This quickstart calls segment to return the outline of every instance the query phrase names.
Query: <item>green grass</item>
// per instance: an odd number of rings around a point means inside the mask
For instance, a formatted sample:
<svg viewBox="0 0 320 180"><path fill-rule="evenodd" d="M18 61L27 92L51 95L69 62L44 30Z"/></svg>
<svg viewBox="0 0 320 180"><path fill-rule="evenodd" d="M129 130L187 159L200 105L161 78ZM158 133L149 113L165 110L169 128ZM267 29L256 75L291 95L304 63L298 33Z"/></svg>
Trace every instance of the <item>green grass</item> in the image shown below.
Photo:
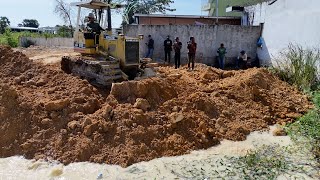
<svg viewBox="0 0 320 180"><path fill-rule="evenodd" d="M315 105L315 109L312 110L302 117L300 118L295 122L291 124L286 127L286 130L291 138L297 143L305 144L310 146L310 150L313 154L318 163L318 167L320 168L320 91L315 91L317 92L312 93L313 99L313 101Z"/></svg>
<svg viewBox="0 0 320 180"><path fill-rule="evenodd" d="M11 32L11 31L7 29L4 34L0 34L0 45L8 45L12 47L17 47L19 44L19 38L22 37L42 37L49 38L58 37L58 35L51 34L45 33L39 34L41 33L33 33L25 31L26 32ZM30 43L31 45L31 42Z"/></svg>
<svg viewBox="0 0 320 180"><path fill-rule="evenodd" d="M317 75L318 71L316 64L318 60L319 63L320 57L320 49L315 49L305 48L301 47L303 46L290 44L287 49L288 50L283 51L278 59L275 66L271 68L271 72L277 75L281 79L291 84L292 85L296 86L301 90L306 91L310 91L314 90L318 88L319 80Z"/></svg>
<svg viewBox="0 0 320 180"><path fill-rule="evenodd" d="M299 173L308 174L304 167L309 166L298 162L302 159L296 160L292 152L292 147L283 147L279 145L269 145L267 146L263 146L255 150L249 151L245 156L239 157L231 157L230 160L231 161L233 174L236 174L237 178L242 179L277 179L281 175L295 176L291 174ZM310 169L314 169L311 166Z"/></svg>

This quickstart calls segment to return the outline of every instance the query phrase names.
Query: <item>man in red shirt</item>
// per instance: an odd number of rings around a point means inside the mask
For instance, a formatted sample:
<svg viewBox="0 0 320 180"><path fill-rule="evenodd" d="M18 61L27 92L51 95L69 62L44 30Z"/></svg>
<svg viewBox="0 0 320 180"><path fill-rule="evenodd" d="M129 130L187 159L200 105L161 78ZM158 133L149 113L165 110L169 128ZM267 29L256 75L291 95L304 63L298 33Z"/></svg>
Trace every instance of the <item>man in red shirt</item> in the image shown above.
<svg viewBox="0 0 320 180"><path fill-rule="evenodd" d="M197 47L197 43L195 43L195 41L194 37L190 37L190 41L187 43L187 47L189 51L188 54L188 67L190 70L190 64L192 61L192 70L194 70L195 58L196 51Z"/></svg>

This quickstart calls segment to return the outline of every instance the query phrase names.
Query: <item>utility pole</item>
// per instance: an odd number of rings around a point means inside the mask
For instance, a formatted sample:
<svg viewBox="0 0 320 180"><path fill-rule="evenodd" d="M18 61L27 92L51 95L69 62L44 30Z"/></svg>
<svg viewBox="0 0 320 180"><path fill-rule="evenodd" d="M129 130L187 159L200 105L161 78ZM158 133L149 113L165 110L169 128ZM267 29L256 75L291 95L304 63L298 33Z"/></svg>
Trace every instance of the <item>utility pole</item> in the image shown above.
<svg viewBox="0 0 320 180"><path fill-rule="evenodd" d="M219 6L218 8L219 4L219 0L216 0L216 24L218 24L219 10Z"/></svg>

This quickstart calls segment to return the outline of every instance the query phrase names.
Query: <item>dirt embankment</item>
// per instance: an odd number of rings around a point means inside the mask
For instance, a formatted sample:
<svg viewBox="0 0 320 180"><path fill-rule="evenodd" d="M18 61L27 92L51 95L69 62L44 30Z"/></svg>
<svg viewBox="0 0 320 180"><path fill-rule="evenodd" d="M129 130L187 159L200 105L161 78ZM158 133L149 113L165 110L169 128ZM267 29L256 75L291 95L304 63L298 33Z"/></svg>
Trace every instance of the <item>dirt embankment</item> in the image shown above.
<svg viewBox="0 0 320 180"><path fill-rule="evenodd" d="M125 82L113 85L110 95L106 96L86 81L31 61L26 56L19 52L15 52L6 47L0 47L0 112L0 128L3 134L0 138L0 156L24 155L28 158L40 158L55 159L65 163L81 161L89 161L127 166L137 162L149 160L159 157L185 154L192 150L208 148L219 143L220 139L244 140L250 132L267 128L270 124L290 122L308 110L311 106L306 96L302 95L295 89L273 76L264 69L252 69L244 71L221 71L198 63L195 72L189 72L184 69L176 70L169 67L157 67L158 77L137 81Z"/></svg>

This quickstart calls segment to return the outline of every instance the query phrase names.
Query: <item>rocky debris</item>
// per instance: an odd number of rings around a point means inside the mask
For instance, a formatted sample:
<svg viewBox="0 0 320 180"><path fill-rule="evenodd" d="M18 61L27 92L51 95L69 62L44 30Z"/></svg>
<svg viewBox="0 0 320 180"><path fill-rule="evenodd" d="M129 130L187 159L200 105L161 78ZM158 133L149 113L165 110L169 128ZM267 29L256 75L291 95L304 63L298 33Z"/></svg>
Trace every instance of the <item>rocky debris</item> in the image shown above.
<svg viewBox="0 0 320 180"><path fill-rule="evenodd" d="M284 129L280 127L276 127L272 132L273 136L286 136L287 134Z"/></svg>
<svg viewBox="0 0 320 180"><path fill-rule="evenodd" d="M172 124L176 124L180 122L185 118L182 113L176 113L174 112L170 114L169 117L170 121Z"/></svg>
<svg viewBox="0 0 320 180"><path fill-rule="evenodd" d="M151 107L149 103L146 99L141 98L137 98L135 103L133 107L141 109L144 111L147 111Z"/></svg>
<svg viewBox="0 0 320 180"><path fill-rule="evenodd" d="M44 104L46 110L49 111L58 111L63 109L67 106L69 105L70 101L69 99L61 99L59 100L46 102L45 105Z"/></svg>
<svg viewBox="0 0 320 180"><path fill-rule="evenodd" d="M219 79L220 77L220 73L216 71L215 71L211 68L207 68L204 73L201 74L201 78L205 79L214 80Z"/></svg>
<svg viewBox="0 0 320 180"><path fill-rule="evenodd" d="M51 123L52 121L48 118L46 118L42 120L41 123L43 125L47 125Z"/></svg>
<svg viewBox="0 0 320 180"><path fill-rule="evenodd" d="M22 53L13 51L8 47L0 46L0 130L6 136L0 136L0 157L7 157L17 155L23 155L27 158L33 158L37 159L49 157L67 164L73 162L89 161L99 163L117 164L125 167L137 162L146 161L159 157L180 155L188 153L193 150L210 148L224 139L236 141L244 140L249 133L253 131L266 129L269 125L290 123L313 107L307 96L303 95L293 87L275 77L266 70L253 68L243 71L223 71L201 64L196 64L195 71L190 72L184 67L177 69L170 67L156 67L157 76L139 81L129 81L113 84L110 93L105 89L99 89L91 85L86 81L68 74L63 73L57 65L45 65L31 61ZM284 134L280 130L276 134Z"/></svg>
<svg viewBox="0 0 320 180"><path fill-rule="evenodd" d="M72 121L67 124L69 125L67 125L69 130L74 130L79 127L81 127L81 124L77 121Z"/></svg>
<svg viewBox="0 0 320 180"><path fill-rule="evenodd" d="M46 78L42 78L40 79L36 82L36 86L42 86L46 84L47 84L48 80Z"/></svg>

